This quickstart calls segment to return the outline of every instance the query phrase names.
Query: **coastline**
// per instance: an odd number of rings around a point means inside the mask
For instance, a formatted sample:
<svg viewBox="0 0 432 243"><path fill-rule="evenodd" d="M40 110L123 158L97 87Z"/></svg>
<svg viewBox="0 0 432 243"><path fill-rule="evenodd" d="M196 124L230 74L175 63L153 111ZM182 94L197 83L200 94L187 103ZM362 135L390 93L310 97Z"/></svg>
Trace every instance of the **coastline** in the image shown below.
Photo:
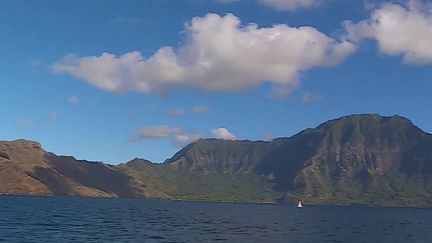
<svg viewBox="0 0 432 243"><path fill-rule="evenodd" d="M63 195L54 195L32 194L22 194L4 193L0 193L0 197L19 197L52 198L72 198L77 199L81 198L96 199L113 199L111 200L119 199L144 200L161 201L184 202L209 203L241 204L260 205L291 205L296 208L297 202L259 202L243 201L221 200L212 200L190 199L163 198L129 197L121 197L115 196L111 197L89 196ZM432 205L407 205L385 204L371 204L353 203L349 204L331 203L307 203L302 201L305 208L310 207L329 207L327 206L336 207L361 207L384 208L401 208L424 209L432 209Z"/></svg>

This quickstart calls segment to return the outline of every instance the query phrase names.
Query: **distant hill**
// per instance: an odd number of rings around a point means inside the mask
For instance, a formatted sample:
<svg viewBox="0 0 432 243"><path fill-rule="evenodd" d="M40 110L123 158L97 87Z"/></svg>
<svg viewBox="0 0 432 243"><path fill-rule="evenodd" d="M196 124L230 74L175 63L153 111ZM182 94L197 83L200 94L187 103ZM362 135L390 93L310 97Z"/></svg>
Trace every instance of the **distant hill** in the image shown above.
<svg viewBox="0 0 432 243"><path fill-rule="evenodd" d="M307 129L289 138L281 138L270 141L238 141L211 139L201 139L185 147L164 163L157 164L141 159L135 159L125 164L114 166L94 162L78 161L71 157L57 156L42 150L38 143L21 140L10 142L0 142L0 192L23 194L146 197L198 200L220 200L258 202L289 202L301 199L308 203L345 204L398 205L425 205L432 206L432 135L419 129L407 119L399 116L385 117L374 114L361 114L348 116L326 122L313 129Z"/></svg>

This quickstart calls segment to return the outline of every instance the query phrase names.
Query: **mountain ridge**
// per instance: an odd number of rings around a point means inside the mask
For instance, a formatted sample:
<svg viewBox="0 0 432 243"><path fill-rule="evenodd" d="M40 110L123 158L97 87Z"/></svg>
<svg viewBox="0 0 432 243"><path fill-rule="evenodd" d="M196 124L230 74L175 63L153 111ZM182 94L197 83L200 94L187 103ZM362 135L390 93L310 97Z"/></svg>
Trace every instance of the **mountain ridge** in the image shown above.
<svg viewBox="0 0 432 243"><path fill-rule="evenodd" d="M46 152L37 142L26 142L20 139L5 146L5 142L0 141L0 175L2 170L11 172L37 189L28 188L20 191L26 193L64 195L75 195L167 198L173 199L214 200L260 202L289 202L301 199L309 203L344 204L364 204L397 206L404 205L432 205L432 135L423 131L406 118L397 115L391 116L381 116L377 114L355 114L327 121L314 128L308 128L290 137L279 138L269 141L202 139L188 145L161 164L157 164L147 160L136 158L124 164L112 165L77 160L73 157L61 156ZM0 192L13 191L9 182L9 188L0 186ZM6 166L6 161L15 161L14 166ZM30 160L24 160L33 152ZM26 184L18 181L16 185Z"/></svg>

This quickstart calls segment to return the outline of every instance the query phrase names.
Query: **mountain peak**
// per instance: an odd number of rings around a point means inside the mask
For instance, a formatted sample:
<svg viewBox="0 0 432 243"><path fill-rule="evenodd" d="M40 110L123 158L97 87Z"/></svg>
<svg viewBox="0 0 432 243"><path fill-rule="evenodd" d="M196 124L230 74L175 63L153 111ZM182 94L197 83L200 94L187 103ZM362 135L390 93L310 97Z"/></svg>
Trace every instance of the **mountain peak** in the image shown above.
<svg viewBox="0 0 432 243"><path fill-rule="evenodd" d="M16 139L18 140L8 141L0 141L0 143L12 145L21 146L38 149L42 149L42 147L40 143L39 142L23 139Z"/></svg>
<svg viewBox="0 0 432 243"><path fill-rule="evenodd" d="M398 115L388 116L382 116L378 114L356 114L354 115L346 116L323 123L314 129L308 129L308 131L319 131L327 133L332 133L338 136L345 137L351 134L355 134L359 135L361 134L369 136L371 138L389 137L390 136L394 137L418 135L424 132L413 124L409 119Z"/></svg>
<svg viewBox="0 0 432 243"><path fill-rule="evenodd" d="M354 114L327 121L327 122L322 123L319 127L324 126L329 126L342 123L371 123L369 122L383 123L388 122L397 123L397 125L411 125L415 126L413 124L409 119L399 115L385 116L384 116L377 114L369 114L365 113L367 114Z"/></svg>
<svg viewBox="0 0 432 243"><path fill-rule="evenodd" d="M136 157L137 158L135 158L125 164L130 165L146 164L152 164L154 163L150 161L145 159Z"/></svg>

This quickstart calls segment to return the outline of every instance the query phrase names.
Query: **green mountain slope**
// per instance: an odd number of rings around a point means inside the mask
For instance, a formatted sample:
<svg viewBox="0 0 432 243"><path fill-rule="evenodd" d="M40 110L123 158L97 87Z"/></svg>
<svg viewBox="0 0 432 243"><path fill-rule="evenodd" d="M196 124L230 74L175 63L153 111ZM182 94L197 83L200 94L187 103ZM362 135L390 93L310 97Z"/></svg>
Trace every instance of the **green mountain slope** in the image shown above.
<svg viewBox="0 0 432 243"><path fill-rule="evenodd" d="M153 176L148 174L149 169L125 164L135 176L146 174L141 180L156 182L151 186L176 198L189 199L233 200L250 201L280 201L285 202L294 201L300 198L308 202L319 203L351 203L393 205L423 205L432 204L431 192L432 160L432 135L422 131L405 118L399 116L385 117L367 114L349 116L326 122L313 129L308 129L290 138L277 139L271 142L233 141L210 139L200 140L187 146L162 165L157 165L159 171Z"/></svg>

